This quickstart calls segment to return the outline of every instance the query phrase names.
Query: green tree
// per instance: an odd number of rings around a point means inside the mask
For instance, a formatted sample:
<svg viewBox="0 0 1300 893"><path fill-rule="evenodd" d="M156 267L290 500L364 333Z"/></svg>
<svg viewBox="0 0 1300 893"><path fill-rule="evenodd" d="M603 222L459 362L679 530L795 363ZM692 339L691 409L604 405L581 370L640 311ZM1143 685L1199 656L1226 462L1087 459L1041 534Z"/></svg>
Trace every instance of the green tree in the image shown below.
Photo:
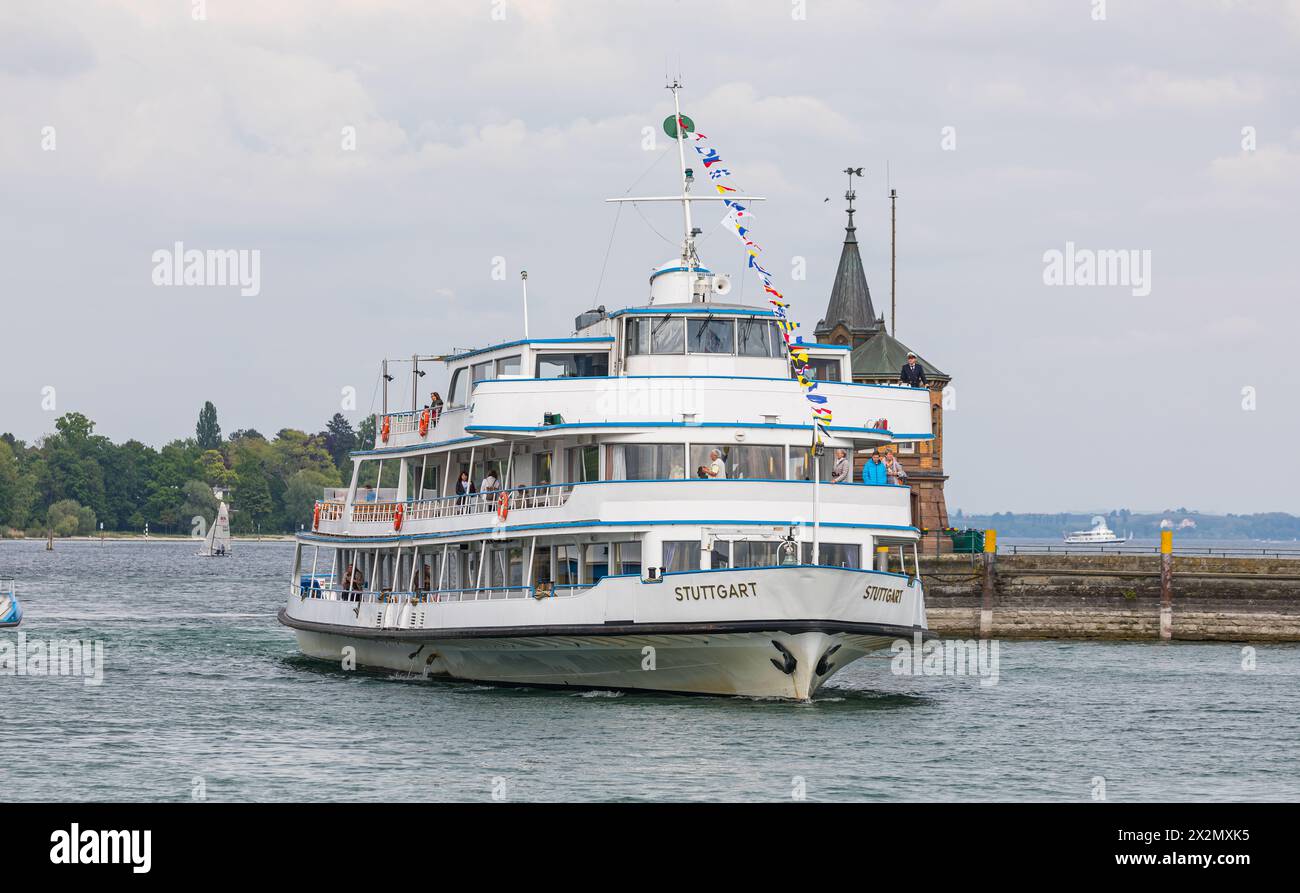
<svg viewBox="0 0 1300 893"><path fill-rule="evenodd" d="M346 418L340 413L336 413L327 424L323 437L325 448L331 456L341 476L349 474L350 461L349 453L358 448L358 436Z"/></svg>
<svg viewBox="0 0 1300 893"><path fill-rule="evenodd" d="M189 532L194 533L199 526L195 519L202 518L202 529L204 533L214 521L220 504L210 486L203 481L190 479L182 488L183 500L179 511Z"/></svg>
<svg viewBox="0 0 1300 893"><path fill-rule="evenodd" d="M338 485L337 474L328 474L309 469L304 469L295 473L288 482L284 495L285 511L285 519L290 530L297 530L300 525L305 526L310 525L315 501L322 497L324 488Z"/></svg>
<svg viewBox="0 0 1300 893"><path fill-rule="evenodd" d="M46 519L47 526L56 536L65 537L75 535L83 525L84 517L82 513L83 507L73 499L63 499L51 504L47 512ZM94 527L94 517L92 512L89 518L90 526Z"/></svg>
<svg viewBox="0 0 1300 893"><path fill-rule="evenodd" d="M212 401L207 401L200 412L196 426L196 440L200 450L216 450L220 448L222 440L220 427L218 423L217 411Z"/></svg>

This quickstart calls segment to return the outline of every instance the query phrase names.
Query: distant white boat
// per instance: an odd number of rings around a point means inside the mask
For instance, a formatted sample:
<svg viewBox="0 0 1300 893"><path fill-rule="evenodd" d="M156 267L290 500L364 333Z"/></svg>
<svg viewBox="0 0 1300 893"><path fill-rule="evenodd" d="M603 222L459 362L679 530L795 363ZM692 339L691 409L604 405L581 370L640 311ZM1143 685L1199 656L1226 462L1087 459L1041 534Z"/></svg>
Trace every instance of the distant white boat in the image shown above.
<svg viewBox="0 0 1300 893"><path fill-rule="evenodd" d="M231 555L231 540L229 527L228 508L225 502L221 501L219 505L218 513L205 538L203 545L196 555L203 557L223 557Z"/></svg>
<svg viewBox="0 0 1300 893"><path fill-rule="evenodd" d="M1085 531L1077 531L1067 534L1063 540L1068 544L1102 544L1117 543L1126 541L1109 528L1102 516L1094 516L1092 520L1093 527ZM1129 539L1133 538L1130 532Z"/></svg>

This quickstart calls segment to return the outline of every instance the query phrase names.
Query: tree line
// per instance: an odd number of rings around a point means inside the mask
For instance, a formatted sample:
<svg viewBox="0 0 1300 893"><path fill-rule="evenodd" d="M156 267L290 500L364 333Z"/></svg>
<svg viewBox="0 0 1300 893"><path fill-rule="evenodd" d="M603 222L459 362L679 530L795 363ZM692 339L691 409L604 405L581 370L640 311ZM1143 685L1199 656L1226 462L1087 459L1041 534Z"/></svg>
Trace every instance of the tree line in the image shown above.
<svg viewBox="0 0 1300 893"><path fill-rule="evenodd" d="M254 429L239 429L223 439L215 406L207 401L199 414L194 437L174 440L157 449L133 439L117 444L94 432L95 423L81 413L70 412L56 419L54 432L29 445L8 432L0 436L0 536L88 535L99 530L125 532L192 533L196 516L210 523L218 508L214 488L224 491L234 533L287 533L311 522L313 504L325 488L345 485L351 474L349 451L374 447L374 419L368 415L356 429L338 412L318 434L285 428L269 439Z"/></svg>

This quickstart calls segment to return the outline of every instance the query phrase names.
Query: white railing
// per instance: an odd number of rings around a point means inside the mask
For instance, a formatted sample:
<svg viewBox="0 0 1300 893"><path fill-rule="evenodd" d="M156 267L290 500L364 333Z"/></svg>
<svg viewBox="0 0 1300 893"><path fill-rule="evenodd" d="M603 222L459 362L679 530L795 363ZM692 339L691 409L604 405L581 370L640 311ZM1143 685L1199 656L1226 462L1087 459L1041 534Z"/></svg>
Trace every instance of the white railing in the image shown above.
<svg viewBox="0 0 1300 893"><path fill-rule="evenodd" d="M327 499L320 502L320 510L319 521L338 521L343 519L345 502L337 499Z"/></svg>
<svg viewBox="0 0 1300 893"><path fill-rule="evenodd" d="M402 502L358 502L353 505L351 519L355 523L394 523L397 505L403 505L403 522L492 513L499 512L501 493L506 493L509 510L559 507L567 502L573 488L569 483L516 488L506 491L492 491L456 496L448 496Z"/></svg>
<svg viewBox="0 0 1300 893"><path fill-rule="evenodd" d="M352 603L403 604L432 604L530 598L539 599L577 595L591 588L593 584L565 584L559 585L543 584L538 586L476 587L407 592L346 591L339 587L329 586L322 587L299 585L299 597L304 600L310 598L331 601L344 601Z"/></svg>

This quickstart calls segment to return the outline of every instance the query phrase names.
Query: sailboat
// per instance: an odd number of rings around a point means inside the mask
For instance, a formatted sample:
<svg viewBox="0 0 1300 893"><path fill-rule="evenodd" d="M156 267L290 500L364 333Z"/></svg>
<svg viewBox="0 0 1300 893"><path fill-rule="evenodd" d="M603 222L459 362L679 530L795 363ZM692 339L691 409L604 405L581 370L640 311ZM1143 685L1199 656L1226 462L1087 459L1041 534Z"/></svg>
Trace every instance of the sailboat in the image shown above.
<svg viewBox="0 0 1300 893"><path fill-rule="evenodd" d="M196 555L203 557L224 557L231 555L231 540L229 526L228 508L225 502L221 501L214 521L207 533L203 545Z"/></svg>
<svg viewBox="0 0 1300 893"><path fill-rule="evenodd" d="M17 627L21 622L23 614L22 609L16 597L15 585L13 581L0 581L0 628L8 628Z"/></svg>

